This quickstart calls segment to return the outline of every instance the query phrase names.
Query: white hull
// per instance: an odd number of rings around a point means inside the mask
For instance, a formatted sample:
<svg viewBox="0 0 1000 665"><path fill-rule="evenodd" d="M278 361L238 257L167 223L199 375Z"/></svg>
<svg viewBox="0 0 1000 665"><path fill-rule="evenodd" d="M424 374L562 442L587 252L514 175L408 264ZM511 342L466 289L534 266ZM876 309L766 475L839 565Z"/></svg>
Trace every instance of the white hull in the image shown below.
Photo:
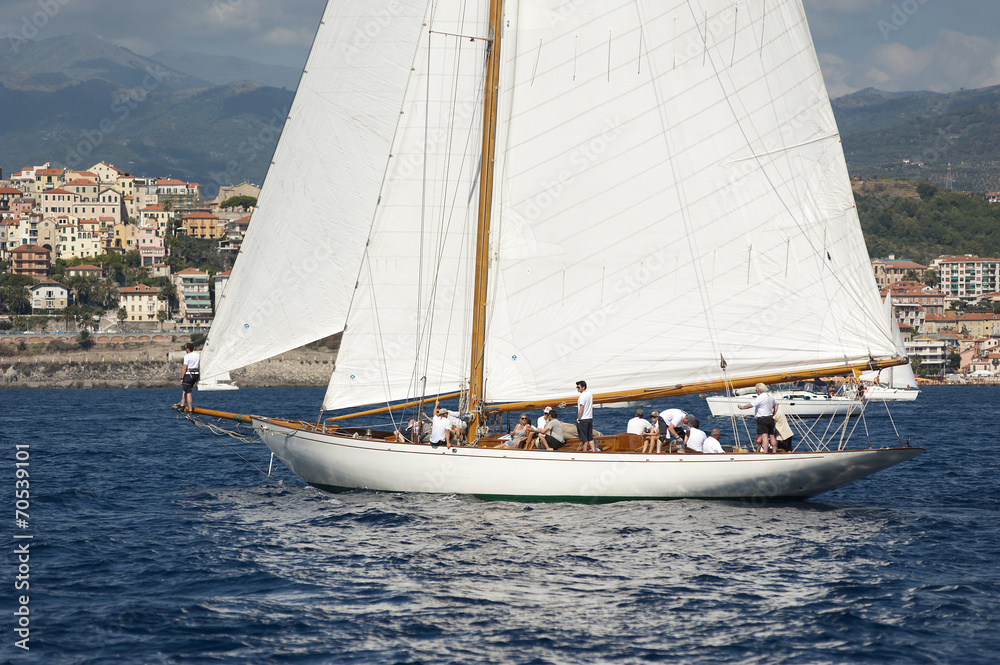
<svg viewBox="0 0 1000 665"><path fill-rule="evenodd" d="M197 390L202 391L226 391L239 390L237 385L226 383L204 383L199 382L196 387Z"/></svg>
<svg viewBox="0 0 1000 665"><path fill-rule="evenodd" d="M922 448L898 448L770 454L666 454L553 452L459 447L449 450L441 446L394 443L298 429L253 416L253 426L269 449L295 474L311 485L327 490L362 489L396 492L451 493L497 498L527 500L607 501L632 499L703 498L808 498L915 457Z"/></svg>
<svg viewBox="0 0 1000 665"><path fill-rule="evenodd" d="M780 409L786 416L791 415L807 417L838 416L852 414L856 415L861 413L861 401L850 397L811 394L807 395L790 394L775 397ZM712 416L737 417L753 416L753 409L740 410L737 405L750 403L750 396L711 396L706 398Z"/></svg>
<svg viewBox="0 0 1000 665"><path fill-rule="evenodd" d="M867 401L914 401L917 397L920 391L916 389L911 389L897 388L882 386L868 386L865 390L864 396Z"/></svg>

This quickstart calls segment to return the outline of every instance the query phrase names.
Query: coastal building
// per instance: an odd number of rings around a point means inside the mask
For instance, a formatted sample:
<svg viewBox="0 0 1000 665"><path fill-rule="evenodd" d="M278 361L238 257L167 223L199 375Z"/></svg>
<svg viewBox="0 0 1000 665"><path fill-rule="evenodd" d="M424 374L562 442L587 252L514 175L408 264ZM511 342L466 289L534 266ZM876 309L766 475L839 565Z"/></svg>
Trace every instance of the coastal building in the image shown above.
<svg viewBox="0 0 1000 665"><path fill-rule="evenodd" d="M904 280L910 272L914 273L917 279L922 278L928 268L924 265L905 259L896 259L894 255L890 255L885 259L873 259L871 263L876 282L880 289L896 282Z"/></svg>
<svg viewBox="0 0 1000 665"><path fill-rule="evenodd" d="M159 236L158 229L154 226L139 226L137 232L137 244L140 255L140 265L145 266L149 266L162 263L167 253L163 237Z"/></svg>
<svg viewBox="0 0 1000 665"><path fill-rule="evenodd" d="M0 187L0 216L4 216L8 214L12 214L11 209L12 204L16 205L17 201L23 197L23 192L18 189L10 187Z"/></svg>
<svg viewBox="0 0 1000 665"><path fill-rule="evenodd" d="M138 229L135 225L124 223L112 224L112 225L106 229L105 244L105 249L115 251L126 252L138 249Z"/></svg>
<svg viewBox="0 0 1000 665"><path fill-rule="evenodd" d="M216 274L215 278L215 287L213 305L216 310L218 309L219 303L224 293L231 275L231 271L227 271Z"/></svg>
<svg viewBox="0 0 1000 665"><path fill-rule="evenodd" d="M947 297L969 301L976 301L985 294L995 292L1000 288L1000 259L992 258L981 258L975 255L962 255L960 256L941 256L931 261L931 268L937 270L939 275L939 288Z"/></svg>
<svg viewBox="0 0 1000 665"><path fill-rule="evenodd" d="M49 276L51 251L43 247L33 244L24 244L11 250L11 270L12 274L28 275L34 277L45 278Z"/></svg>
<svg viewBox="0 0 1000 665"><path fill-rule="evenodd" d="M208 212L195 212L183 216L181 220L181 226L189 237L215 240L223 237L225 232L224 226L220 225L218 217Z"/></svg>
<svg viewBox="0 0 1000 665"><path fill-rule="evenodd" d="M880 291L883 297L889 297L893 306L893 310L898 324L901 328L907 327L919 332L923 332L927 316L944 314L944 293L915 281L897 281L884 287Z"/></svg>
<svg viewBox="0 0 1000 665"><path fill-rule="evenodd" d="M85 277L99 278L103 277L103 269L97 266L86 264L76 265L78 266L67 267L64 274L68 277L80 276Z"/></svg>
<svg viewBox="0 0 1000 665"><path fill-rule="evenodd" d="M65 182L65 170L60 168L48 168L48 164L44 167L35 167L33 170L33 179L32 192L39 193L48 190L58 188Z"/></svg>
<svg viewBox="0 0 1000 665"><path fill-rule="evenodd" d="M191 268L187 268L172 275L171 279L176 287L179 304L178 320L185 325L205 325L210 323L212 319L212 306L209 285L209 274Z"/></svg>
<svg viewBox="0 0 1000 665"><path fill-rule="evenodd" d="M168 178L158 178L155 184L155 192L159 204L174 210L185 212L198 208L201 204L200 197L200 186L196 183L190 183Z"/></svg>
<svg viewBox="0 0 1000 665"><path fill-rule="evenodd" d="M217 197L212 203L217 206L228 199L237 196L249 196L255 198L259 198L260 192L260 187L245 181L237 185L221 186Z"/></svg>
<svg viewBox="0 0 1000 665"><path fill-rule="evenodd" d="M919 357L921 366L931 373L940 373L945 367L948 353L946 343L929 334L922 334L914 337L905 344L906 353L910 358Z"/></svg>
<svg viewBox="0 0 1000 665"><path fill-rule="evenodd" d="M52 280L48 280L33 285L27 288L31 295L30 296L33 311L38 312L46 312L50 313L56 310L61 310L66 308L69 303L69 288L60 283Z"/></svg>
<svg viewBox="0 0 1000 665"><path fill-rule="evenodd" d="M162 205L156 204L146 206L140 210L138 218L140 226L153 226L157 228L160 236L164 238L168 237L169 222L175 218L176 212L172 210L165 209Z"/></svg>
<svg viewBox="0 0 1000 665"><path fill-rule="evenodd" d="M125 308L127 315L126 320L130 322L149 322L157 320L156 313L161 310L167 312L167 301L160 298L160 289L143 284L118 289L121 306Z"/></svg>

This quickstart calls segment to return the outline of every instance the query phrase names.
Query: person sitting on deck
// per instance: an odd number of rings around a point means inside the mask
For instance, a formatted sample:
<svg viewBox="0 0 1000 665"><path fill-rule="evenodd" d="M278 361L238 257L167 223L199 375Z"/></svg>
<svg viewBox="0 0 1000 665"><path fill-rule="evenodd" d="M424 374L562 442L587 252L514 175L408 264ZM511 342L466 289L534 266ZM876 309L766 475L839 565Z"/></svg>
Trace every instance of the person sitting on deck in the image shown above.
<svg viewBox="0 0 1000 665"><path fill-rule="evenodd" d="M643 453L652 452L655 444L657 449L665 438L667 429L665 422L657 411L652 411L651 416L652 422L649 428L643 434L643 446L640 452Z"/></svg>
<svg viewBox="0 0 1000 665"><path fill-rule="evenodd" d="M652 425L649 421L644 418L644 413L642 409L637 409L635 413L635 417L629 420L627 426L627 433L641 435L645 433Z"/></svg>
<svg viewBox="0 0 1000 665"><path fill-rule="evenodd" d="M518 424L512 429L509 440L502 441L493 448L502 448L506 447L513 448L519 448L525 441L529 434L533 429L529 421L527 414L520 414Z"/></svg>
<svg viewBox="0 0 1000 665"><path fill-rule="evenodd" d="M698 428L700 424L698 420L692 416L688 416L689 429L686 443L686 447L697 452L704 452L703 447L705 440L708 438L706 433Z"/></svg>
<svg viewBox="0 0 1000 665"><path fill-rule="evenodd" d="M406 430L395 430L396 441L402 443L417 443L421 438L423 431L422 423L415 418L410 418Z"/></svg>
<svg viewBox="0 0 1000 665"><path fill-rule="evenodd" d="M546 415L552 410L552 406L546 406L544 409L542 414L538 417L535 429L543 429L546 424Z"/></svg>
<svg viewBox="0 0 1000 665"><path fill-rule="evenodd" d="M562 423L558 421L556 411L553 409L546 414L546 426L540 430L535 430L530 436L526 449L533 443L537 448L540 443L547 451L552 451L562 447L565 443L565 437Z"/></svg>
<svg viewBox="0 0 1000 665"><path fill-rule="evenodd" d="M719 440L722 432L718 429L713 429L710 436L704 441L702 452L705 453L724 453L725 451L722 447Z"/></svg>

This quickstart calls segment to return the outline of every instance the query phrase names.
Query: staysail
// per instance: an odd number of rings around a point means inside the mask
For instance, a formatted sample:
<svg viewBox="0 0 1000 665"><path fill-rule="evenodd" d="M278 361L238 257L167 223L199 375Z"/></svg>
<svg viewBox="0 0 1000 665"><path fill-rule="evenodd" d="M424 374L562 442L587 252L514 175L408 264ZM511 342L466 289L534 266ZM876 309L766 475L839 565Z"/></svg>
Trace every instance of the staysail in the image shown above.
<svg viewBox="0 0 1000 665"><path fill-rule="evenodd" d="M203 357L205 371L216 375L275 355L343 330L383 179L386 157L394 134L414 55L414 44L428 15L426 1L395 0L391 13L375 14L365 0L334 0L328 4L310 54L232 276L215 317Z"/></svg>
<svg viewBox="0 0 1000 665"><path fill-rule="evenodd" d="M557 11L544 2L507 3L504 10L500 110L488 309L486 397L495 401L564 397L579 378L600 392L723 379L720 360L725 358L729 378L808 368L816 369L894 356L896 351L871 272L834 120L800 0L749 3L724 0L679 2L606 2ZM354 304L324 406L330 409L457 389L467 376L469 295L480 125L467 116L480 113L484 52L489 48L482 11L462 6L449 12L438 4L420 39Z"/></svg>

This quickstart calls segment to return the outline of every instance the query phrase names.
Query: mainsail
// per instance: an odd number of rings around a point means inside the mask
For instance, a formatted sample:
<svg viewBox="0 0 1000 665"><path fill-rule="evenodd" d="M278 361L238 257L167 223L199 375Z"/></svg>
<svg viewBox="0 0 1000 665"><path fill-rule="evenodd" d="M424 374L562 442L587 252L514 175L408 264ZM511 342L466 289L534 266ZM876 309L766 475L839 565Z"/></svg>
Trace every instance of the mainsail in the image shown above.
<svg viewBox="0 0 1000 665"><path fill-rule="evenodd" d="M897 355L867 257L834 119L800 0L639 1L591 3L509 2L504 6L493 222L489 243L485 397L491 401L562 398L583 378L599 393L827 368ZM334 3L328 9L289 120L232 281L247 280L243 297L228 290L205 357L213 371L237 367L347 326L323 408L333 409L456 390L468 380L472 268L480 160L484 62L492 43L482 3L406 3L375 30L364 30L359 3ZM344 37L360 27L371 42L352 56L342 53ZM306 275L286 275L316 246L325 258ZM307 118L303 96L328 112ZM262 286L272 309L266 316L256 299ZM302 169L302 149L323 164Z"/></svg>

